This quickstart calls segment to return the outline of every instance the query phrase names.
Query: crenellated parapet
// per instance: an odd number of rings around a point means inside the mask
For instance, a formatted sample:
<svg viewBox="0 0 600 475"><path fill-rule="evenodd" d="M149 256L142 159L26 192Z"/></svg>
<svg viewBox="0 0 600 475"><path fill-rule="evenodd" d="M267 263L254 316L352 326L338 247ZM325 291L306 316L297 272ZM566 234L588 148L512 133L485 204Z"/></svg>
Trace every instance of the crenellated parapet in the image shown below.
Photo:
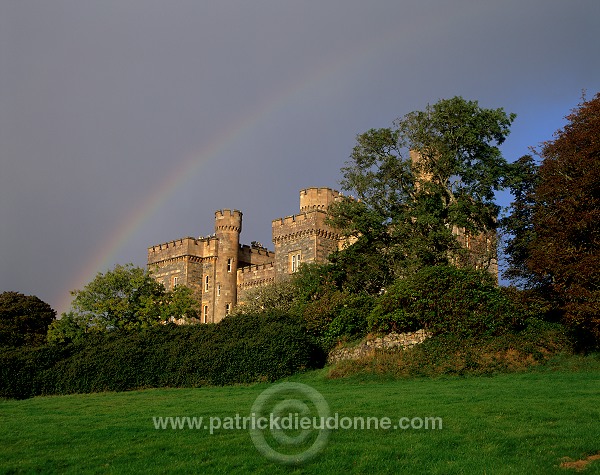
<svg viewBox="0 0 600 475"><path fill-rule="evenodd" d="M217 245L218 241L216 237L196 238L190 237L187 237L176 240L170 241L152 246L148 248L148 265L155 264L161 262L176 259L185 256L199 258L203 258L213 256L217 253Z"/></svg>
<svg viewBox="0 0 600 475"><path fill-rule="evenodd" d="M300 190L300 211L303 213L318 210L326 211L330 204L341 200L345 196L338 191L326 187L321 188L312 187Z"/></svg>
<svg viewBox="0 0 600 475"><path fill-rule="evenodd" d="M338 232L326 222L327 212L320 210L316 210L309 213L303 213L278 219L272 221L272 232L273 242L276 246L284 241L295 240L303 237L312 236L337 240L341 238Z"/></svg>
<svg viewBox="0 0 600 475"><path fill-rule="evenodd" d="M251 265L239 268L238 271L239 274L247 274L256 275L266 273L268 273L274 269L273 263L268 263L262 264Z"/></svg>
<svg viewBox="0 0 600 475"><path fill-rule="evenodd" d="M264 247L255 244L250 246L246 245L240 245L238 252L238 261L242 267L244 266L264 264L272 263L275 259L275 255L274 251L271 251Z"/></svg>
<svg viewBox="0 0 600 475"><path fill-rule="evenodd" d="M223 209L215 212L215 231L217 232L221 231L241 233L242 229L242 212L238 210Z"/></svg>
<svg viewBox="0 0 600 475"><path fill-rule="evenodd" d="M252 265L244 267L238 269L237 277L238 289L242 290L246 290L250 288L271 284L275 282L276 269L275 264L272 262L267 264Z"/></svg>
<svg viewBox="0 0 600 475"><path fill-rule="evenodd" d="M283 218L279 218L272 221L273 227L278 226L285 226L292 225L306 221L311 219L313 215L306 212L302 213L288 216ZM327 214L323 211L320 211L324 214Z"/></svg>

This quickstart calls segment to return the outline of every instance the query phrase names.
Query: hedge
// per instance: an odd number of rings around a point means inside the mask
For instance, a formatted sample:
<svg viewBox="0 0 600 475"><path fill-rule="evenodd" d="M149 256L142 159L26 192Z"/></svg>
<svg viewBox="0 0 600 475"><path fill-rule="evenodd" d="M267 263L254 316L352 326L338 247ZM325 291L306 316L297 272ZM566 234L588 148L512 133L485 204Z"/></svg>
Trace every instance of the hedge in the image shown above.
<svg viewBox="0 0 600 475"><path fill-rule="evenodd" d="M222 385L263 381L274 381L302 370L322 367L326 357L309 335L299 319L280 315L241 315L229 317L217 324L184 326L166 325L135 331L118 331L88 335L82 342L50 345L37 348L21 348L7 349L0 354L0 397L13 398L26 398L38 395L45 395L129 390L154 387L197 387L207 385Z"/></svg>

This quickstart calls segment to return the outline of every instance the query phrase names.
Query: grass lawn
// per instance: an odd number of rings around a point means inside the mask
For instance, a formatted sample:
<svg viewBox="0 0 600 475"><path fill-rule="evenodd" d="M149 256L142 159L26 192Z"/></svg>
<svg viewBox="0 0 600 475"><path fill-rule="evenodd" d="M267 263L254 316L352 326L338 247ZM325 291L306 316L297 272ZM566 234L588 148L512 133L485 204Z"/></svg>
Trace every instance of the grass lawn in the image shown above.
<svg viewBox="0 0 600 475"><path fill-rule="evenodd" d="M188 417L220 418L221 424L236 415L249 416L256 398L274 384L190 389L155 389L131 392L42 397L22 401L0 400L0 473L390 473L462 473L519 474L576 473L574 469L559 467L563 461L587 460L584 473L600 473L600 460L593 457L600 452L600 370L587 368L575 370L564 369L483 377L389 380L373 377L357 377L339 380L326 380L324 370L298 375L286 381L307 384L323 396L333 414L338 412L339 417L388 418L393 422L390 429L334 429L320 451L314 458L299 465L284 465L268 459L257 450L248 431L222 427L211 432L207 429L156 429L153 417ZM427 417L442 418L442 429L394 429L402 416L417 423ZM309 406L312 401L303 395L281 394L277 397L298 408ZM311 445L320 431L312 431L297 451ZM268 432L265 437L270 445L279 443ZM291 430L287 434L293 438L302 432Z"/></svg>

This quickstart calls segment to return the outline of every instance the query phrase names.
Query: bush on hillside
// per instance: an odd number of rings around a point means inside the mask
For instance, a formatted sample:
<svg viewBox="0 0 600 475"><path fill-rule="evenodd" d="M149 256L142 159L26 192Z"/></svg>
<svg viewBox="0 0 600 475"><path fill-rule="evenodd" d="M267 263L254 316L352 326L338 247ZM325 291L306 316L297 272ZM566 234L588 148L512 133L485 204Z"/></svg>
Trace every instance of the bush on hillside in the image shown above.
<svg viewBox="0 0 600 475"><path fill-rule="evenodd" d="M472 336L467 338L452 334L441 334L431 337L421 344L405 350L385 350L375 351L357 360L347 360L337 363L330 368L328 378L339 378L355 375L398 378L409 377L432 377L446 375L485 375L526 370L529 368L544 365L560 354L573 355L573 343L568 334L568 330L561 324L546 322L531 318L527 323L526 327L517 332L508 332L499 336Z"/></svg>
<svg viewBox="0 0 600 475"><path fill-rule="evenodd" d="M413 275L396 281L378 300L368 319L370 330L384 332L395 331L399 332L412 331L423 328L434 334L477 335L499 335L513 328L522 327L523 320L511 301L495 283L491 275L485 271L444 265L424 268Z"/></svg>
<svg viewBox="0 0 600 475"><path fill-rule="evenodd" d="M0 355L0 397L23 398L41 395L131 390L152 387L190 387L273 381L306 369L321 367L324 363L324 355L309 336L300 319L278 315L245 315L227 318L218 324L181 326L166 325L135 331L119 331L91 334L86 338L75 343L48 345L38 348L15 349Z"/></svg>

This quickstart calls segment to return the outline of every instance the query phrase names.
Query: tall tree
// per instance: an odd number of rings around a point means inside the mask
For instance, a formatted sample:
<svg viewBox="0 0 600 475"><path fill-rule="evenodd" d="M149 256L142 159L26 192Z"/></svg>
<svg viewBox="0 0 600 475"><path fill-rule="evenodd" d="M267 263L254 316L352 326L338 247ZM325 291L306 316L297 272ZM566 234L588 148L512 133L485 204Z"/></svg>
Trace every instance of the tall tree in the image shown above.
<svg viewBox="0 0 600 475"><path fill-rule="evenodd" d="M56 316L56 312L52 309L50 305L35 296L29 296L16 292L8 292L0 293L0 346L11 346L34 345L43 344L46 340L46 336L48 327L54 320Z"/></svg>
<svg viewBox="0 0 600 475"><path fill-rule="evenodd" d="M538 288L546 283L529 268L530 249L535 236L535 231L533 223L533 218L536 201L536 188L539 181L539 167L531 155L525 155L516 161L512 167L512 174L509 187L514 198L509 209L509 214L502 218L501 225L505 235L504 253L506 257L507 267L503 275L521 287L528 288Z"/></svg>
<svg viewBox="0 0 600 475"><path fill-rule="evenodd" d="M114 269L103 274L99 272L96 277L82 289L73 291L74 298L71 305L73 314L86 321L86 327L104 329L111 328L118 329L144 326L160 319L160 311L158 303L164 294L164 286L153 279L145 269L128 265L116 265Z"/></svg>
<svg viewBox="0 0 600 475"><path fill-rule="evenodd" d="M356 194L358 200L347 199L331 207L331 220L358 243L362 243L363 254L372 250L369 256L385 262L385 273L374 276L379 284L386 284L398 277L425 266L444 264L451 260L466 256L455 232L459 227L472 235L493 234L497 226L498 207L494 202L494 193L504 187L509 168L498 147L505 139L515 115L505 113L503 109L483 109L476 102L454 97L426 107L424 111L411 112L395 122L394 128L373 129L359 135L349 160L342 169L344 190ZM332 258L339 263L356 243ZM496 252L489 246L490 256Z"/></svg>
<svg viewBox="0 0 600 475"><path fill-rule="evenodd" d="M544 143L541 151L542 163L539 170L539 182L537 186L533 219L535 234L532 241L528 266L539 278L549 281L553 290L560 300L567 322L574 327L592 335L600 343L600 92L591 100L581 102L567 117L568 123L563 129L556 131L554 140Z"/></svg>
<svg viewBox="0 0 600 475"><path fill-rule="evenodd" d="M172 320L195 320L197 316L197 304L190 289L183 287L175 289L171 292L166 292L164 286L155 280L147 270L129 264L125 265L116 265L114 269L103 274L99 272L96 277L82 289L73 291L74 298L71 305L71 310L54 323L49 330L49 340L54 341L61 341L78 339L86 333L97 331L138 329Z"/></svg>

